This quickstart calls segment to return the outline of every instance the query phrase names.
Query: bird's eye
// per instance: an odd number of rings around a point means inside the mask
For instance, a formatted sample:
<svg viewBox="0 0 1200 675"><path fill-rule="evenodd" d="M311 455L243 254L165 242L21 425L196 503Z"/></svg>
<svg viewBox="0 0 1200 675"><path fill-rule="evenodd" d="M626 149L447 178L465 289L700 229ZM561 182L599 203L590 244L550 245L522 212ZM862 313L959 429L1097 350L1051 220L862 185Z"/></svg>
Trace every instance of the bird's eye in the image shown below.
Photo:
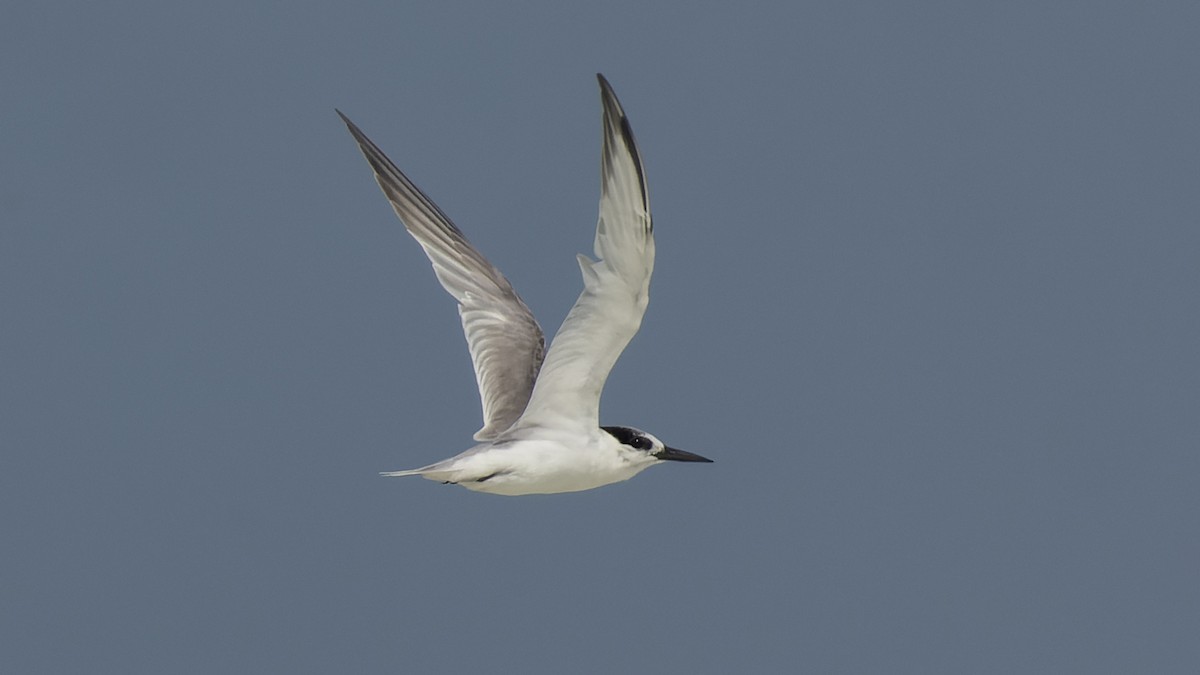
<svg viewBox="0 0 1200 675"><path fill-rule="evenodd" d="M641 436L634 438L632 445L633 447L640 450L650 450L653 446L652 442L648 438Z"/></svg>

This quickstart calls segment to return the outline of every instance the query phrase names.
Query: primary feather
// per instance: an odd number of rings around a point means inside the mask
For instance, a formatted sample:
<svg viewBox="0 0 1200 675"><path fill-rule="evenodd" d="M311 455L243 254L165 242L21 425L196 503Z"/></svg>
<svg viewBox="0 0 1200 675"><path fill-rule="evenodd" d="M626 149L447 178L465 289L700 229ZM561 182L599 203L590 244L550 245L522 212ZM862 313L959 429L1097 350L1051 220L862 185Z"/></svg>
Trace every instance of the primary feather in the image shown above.
<svg viewBox="0 0 1200 675"><path fill-rule="evenodd" d="M526 407L544 355L544 335L532 313L507 280L467 239L458 227L345 115L338 111L374 171L376 179L400 220L425 251L441 284L459 303L459 312L473 363L482 404L484 425L473 437L477 440L492 440L512 425Z"/></svg>

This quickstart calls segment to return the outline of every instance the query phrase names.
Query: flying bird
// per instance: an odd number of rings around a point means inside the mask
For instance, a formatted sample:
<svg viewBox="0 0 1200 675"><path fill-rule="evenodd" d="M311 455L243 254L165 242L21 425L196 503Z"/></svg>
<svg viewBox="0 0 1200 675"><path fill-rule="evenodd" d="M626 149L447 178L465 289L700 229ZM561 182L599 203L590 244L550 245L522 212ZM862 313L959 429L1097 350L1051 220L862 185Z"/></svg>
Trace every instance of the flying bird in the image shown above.
<svg viewBox="0 0 1200 675"><path fill-rule="evenodd" d="M638 330L646 308L655 252L652 222L644 169L628 120L609 82L599 74L602 108L601 197L594 246L595 260L577 255L585 287L546 351L542 329L507 279L467 239L461 230L350 120L338 111L374 172L377 181L402 223L425 251L443 288L457 300L482 402L484 425L473 437L479 444L456 456L413 470L383 472L383 476L417 476L500 496L582 491L629 479L651 465L666 462L712 462L704 457L668 446L649 433L627 426L599 426L599 398L615 361Z"/></svg>

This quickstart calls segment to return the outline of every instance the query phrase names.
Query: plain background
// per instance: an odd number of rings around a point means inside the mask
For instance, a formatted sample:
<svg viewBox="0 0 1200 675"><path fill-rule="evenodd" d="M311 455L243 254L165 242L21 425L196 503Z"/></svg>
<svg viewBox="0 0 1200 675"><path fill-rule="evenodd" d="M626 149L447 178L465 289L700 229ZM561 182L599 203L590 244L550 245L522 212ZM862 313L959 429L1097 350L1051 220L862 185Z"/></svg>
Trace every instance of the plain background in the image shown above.
<svg viewBox="0 0 1200 675"><path fill-rule="evenodd" d="M1200 301L1200 6L1193 2L823 3L305 3L14 3L0 22L0 572L0 671L7 673L437 673L441 672L1194 673L1200 670ZM472 373L453 305L388 207L334 109L341 108L438 202L509 277L552 335L581 287L573 254L590 250L596 214L600 138L597 70L609 76L629 113L647 164L659 252L648 318L611 377L603 404L604 423L639 426L717 463L656 466L630 482L579 494L503 499L418 480L384 480L377 471L413 467L465 450L481 420Z"/></svg>

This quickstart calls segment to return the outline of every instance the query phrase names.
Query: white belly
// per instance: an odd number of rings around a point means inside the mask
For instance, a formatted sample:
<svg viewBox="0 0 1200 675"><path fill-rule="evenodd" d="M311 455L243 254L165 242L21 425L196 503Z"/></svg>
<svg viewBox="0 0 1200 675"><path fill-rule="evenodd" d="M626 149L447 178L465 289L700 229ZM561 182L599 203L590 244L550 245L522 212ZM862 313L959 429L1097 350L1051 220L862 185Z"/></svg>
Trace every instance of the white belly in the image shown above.
<svg viewBox="0 0 1200 675"><path fill-rule="evenodd" d="M639 462L607 448L568 449L554 442L520 441L510 446L471 451L447 461L441 471L425 473L425 478L455 483L474 491L500 495L546 494L581 491L629 479L654 462Z"/></svg>

